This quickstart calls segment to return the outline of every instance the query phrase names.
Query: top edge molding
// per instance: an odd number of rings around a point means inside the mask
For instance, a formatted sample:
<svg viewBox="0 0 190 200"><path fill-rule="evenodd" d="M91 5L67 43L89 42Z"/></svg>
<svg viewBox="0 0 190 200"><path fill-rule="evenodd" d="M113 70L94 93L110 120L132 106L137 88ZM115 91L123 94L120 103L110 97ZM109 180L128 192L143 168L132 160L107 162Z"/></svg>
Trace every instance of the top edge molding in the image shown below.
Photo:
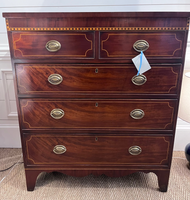
<svg viewBox="0 0 190 200"><path fill-rule="evenodd" d="M158 17L190 17L190 12L65 12L67 13L57 12L19 12L21 13L13 12L10 13L6 12L8 13L3 13L3 17L8 18L45 18L49 17L54 18L59 17L70 17L68 18L77 17L89 17L87 18L93 17L91 18L98 17L122 17L144 17L142 18L151 17L151 18Z"/></svg>

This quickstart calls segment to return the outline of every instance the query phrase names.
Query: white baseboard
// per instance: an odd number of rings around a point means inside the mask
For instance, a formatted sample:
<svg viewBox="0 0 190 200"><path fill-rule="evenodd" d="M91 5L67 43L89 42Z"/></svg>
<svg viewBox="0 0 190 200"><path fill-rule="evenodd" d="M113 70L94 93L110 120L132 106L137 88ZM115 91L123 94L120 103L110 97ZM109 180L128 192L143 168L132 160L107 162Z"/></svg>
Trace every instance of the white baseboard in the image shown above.
<svg viewBox="0 0 190 200"><path fill-rule="evenodd" d="M185 147L189 142L190 144L190 124L182 121L183 120L178 119L178 123L176 129L176 133L174 145L174 151L184 151Z"/></svg>
<svg viewBox="0 0 190 200"><path fill-rule="evenodd" d="M0 148L20 148L21 146L20 135L19 130L19 126L17 125L0 125Z"/></svg>

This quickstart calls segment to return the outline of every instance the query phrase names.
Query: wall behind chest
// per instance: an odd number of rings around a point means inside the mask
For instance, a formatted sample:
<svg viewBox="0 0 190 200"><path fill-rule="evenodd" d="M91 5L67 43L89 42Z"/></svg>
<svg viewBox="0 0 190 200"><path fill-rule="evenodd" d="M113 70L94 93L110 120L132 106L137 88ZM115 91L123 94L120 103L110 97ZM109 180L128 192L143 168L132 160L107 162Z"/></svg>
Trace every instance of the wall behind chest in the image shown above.
<svg viewBox="0 0 190 200"><path fill-rule="evenodd" d="M84 0L63 1L55 0L35 0L31 1L25 0L7 0L1 2L0 8L0 12L1 16L3 12L128 12L133 11L137 12L144 11L190 11L190 4L189 0L162 0L158 1L146 0L117 0L119 1L111 0L97 0L93 2L88 1ZM13 80L10 56L5 22L4 18L0 17L0 147L10 147L12 148L21 146L20 141L19 129L17 115L15 98L13 84ZM190 143L190 138L189 134L190 129L190 125L179 119L178 120L175 145L173 150L183 150L188 140ZM187 46L187 51L185 68L190 70L190 36L189 38Z"/></svg>

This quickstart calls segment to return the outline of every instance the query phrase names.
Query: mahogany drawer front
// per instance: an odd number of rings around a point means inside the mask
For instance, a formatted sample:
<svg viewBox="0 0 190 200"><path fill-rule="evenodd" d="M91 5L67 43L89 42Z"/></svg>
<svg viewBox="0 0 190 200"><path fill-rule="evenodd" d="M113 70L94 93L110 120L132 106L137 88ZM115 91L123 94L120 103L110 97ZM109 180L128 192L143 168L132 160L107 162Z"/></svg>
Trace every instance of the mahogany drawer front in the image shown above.
<svg viewBox="0 0 190 200"><path fill-rule="evenodd" d="M15 58L20 58L37 59L35 58L44 59L50 58L53 59L81 59L81 58L85 59L94 58L94 32L69 32L63 33L41 32L17 32L12 34L13 40L13 53Z"/></svg>
<svg viewBox="0 0 190 200"><path fill-rule="evenodd" d="M73 65L49 65L27 64L16 64L16 71L18 91L21 94L27 94L42 93L49 92L54 93L56 92L64 94L68 92L89 93L110 93L139 94L177 94L178 88L178 82L180 70L181 65L152 65L152 69L145 73L144 74L145 78L147 81L141 85L136 85L132 82L132 78L137 74L136 68L132 65Z"/></svg>
<svg viewBox="0 0 190 200"><path fill-rule="evenodd" d="M134 44L139 40L144 40L149 43L149 47L144 53L148 59L152 58L156 58L156 56L159 60L161 56L163 59L171 57L172 58L181 58L183 53L184 40L185 36L185 32L149 32L145 33L139 32L128 33L124 32L101 32L100 35L100 40L101 44L100 49L100 58L118 59L122 58L123 59L130 59L138 55L138 53L133 47Z"/></svg>
<svg viewBox="0 0 190 200"><path fill-rule="evenodd" d="M55 100L33 99L21 99L20 101L22 124L22 129L33 129L37 128L44 129L50 128L57 129L55 128L70 129L128 129L132 130L139 129L148 129L169 130L173 130L174 120L174 110L177 104L177 100L137 100L133 99L127 100L116 100L114 101L104 100Z"/></svg>
<svg viewBox="0 0 190 200"><path fill-rule="evenodd" d="M109 164L118 165L150 165L152 164L157 165L168 164L168 156L170 145L170 137L134 136L65 136L45 135L47 136L39 135L31 135L26 137L25 142L26 142L27 158L27 164L41 164L39 165L48 164L48 165L55 164L61 164L84 165L88 164L99 165L105 165Z"/></svg>

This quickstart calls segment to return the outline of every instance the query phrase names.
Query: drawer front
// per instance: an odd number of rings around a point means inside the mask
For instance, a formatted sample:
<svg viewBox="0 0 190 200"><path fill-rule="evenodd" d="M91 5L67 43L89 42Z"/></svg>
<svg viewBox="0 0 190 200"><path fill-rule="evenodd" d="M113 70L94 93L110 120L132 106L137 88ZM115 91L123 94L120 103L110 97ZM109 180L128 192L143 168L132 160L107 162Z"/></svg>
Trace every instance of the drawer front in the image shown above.
<svg viewBox="0 0 190 200"><path fill-rule="evenodd" d="M149 43L149 47L144 53L148 59L159 57L157 58L160 59L160 57L165 58L180 58L182 57L184 41L185 32L172 32L140 33L142 32L136 33L130 33L122 32L124 33L108 32L101 32L100 35L100 39L101 43L100 48L100 58L119 59L121 58L126 59L130 59L138 55L138 53L133 47L134 44L139 40L144 40ZM140 44L137 46L141 46Z"/></svg>
<svg viewBox="0 0 190 200"><path fill-rule="evenodd" d="M63 101L55 100L45 100L41 99L37 100L31 99L21 99L20 102L21 109L22 127L24 129L32 129L39 128L43 129L50 128L57 129L55 128L72 129L106 129L150 129L169 130L173 129L174 120L174 109L177 104L177 100L135 100L133 99L124 101L122 100L113 101L105 100L99 100L95 101L89 100L67 100Z"/></svg>
<svg viewBox="0 0 190 200"><path fill-rule="evenodd" d="M44 32L40 33L18 32L20 33L13 33L13 54L15 58L25 58L34 59L38 58L42 59L46 59L51 57L51 59L78 59L85 58L89 59L94 57L94 32L85 32L77 33L79 32L57 33L48 33Z"/></svg>
<svg viewBox="0 0 190 200"><path fill-rule="evenodd" d="M27 164L39 164L41 165L46 164L51 165L55 164L90 165L90 164L97 165L105 165L109 164L118 165L149 165L153 164L160 165L168 163L168 156L170 145L170 138L168 137L132 136L74 136L65 136L45 135L47 136L39 135L34 135L30 136L25 136L26 143L27 159Z"/></svg>
<svg viewBox="0 0 190 200"><path fill-rule="evenodd" d="M137 74L136 68L132 65L125 66L119 65L85 65L47 65L25 64L16 64L16 72L18 88L18 92L21 94L34 93L43 93L48 92L55 93L56 91L64 94L68 92L96 93L135 94L177 94L178 88L178 82L180 70L181 65L165 65L157 66L152 65L152 69L145 73L142 81L139 86L132 82L132 78Z"/></svg>

